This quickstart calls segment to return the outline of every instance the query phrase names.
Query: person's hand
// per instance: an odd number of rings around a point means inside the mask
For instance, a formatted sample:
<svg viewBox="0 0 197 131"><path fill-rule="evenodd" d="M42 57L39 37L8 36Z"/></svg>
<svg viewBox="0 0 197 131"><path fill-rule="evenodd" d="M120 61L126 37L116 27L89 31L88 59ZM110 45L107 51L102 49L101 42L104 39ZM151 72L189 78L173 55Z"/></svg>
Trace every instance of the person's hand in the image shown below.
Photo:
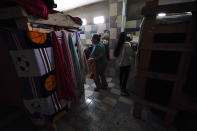
<svg viewBox="0 0 197 131"><path fill-rule="evenodd" d="M88 61L89 64L95 61L95 59L93 58L89 58Z"/></svg>

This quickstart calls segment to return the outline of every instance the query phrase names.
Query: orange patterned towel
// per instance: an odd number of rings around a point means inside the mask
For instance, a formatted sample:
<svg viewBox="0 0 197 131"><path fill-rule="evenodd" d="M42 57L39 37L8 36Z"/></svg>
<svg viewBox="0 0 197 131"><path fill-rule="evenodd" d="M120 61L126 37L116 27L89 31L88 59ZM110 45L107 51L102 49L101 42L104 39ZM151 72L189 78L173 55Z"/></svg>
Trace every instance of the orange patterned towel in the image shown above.
<svg viewBox="0 0 197 131"><path fill-rule="evenodd" d="M90 64L91 71L90 76L91 79L95 79L94 78L96 74L96 63L94 59L95 58L89 58L88 60L88 64Z"/></svg>

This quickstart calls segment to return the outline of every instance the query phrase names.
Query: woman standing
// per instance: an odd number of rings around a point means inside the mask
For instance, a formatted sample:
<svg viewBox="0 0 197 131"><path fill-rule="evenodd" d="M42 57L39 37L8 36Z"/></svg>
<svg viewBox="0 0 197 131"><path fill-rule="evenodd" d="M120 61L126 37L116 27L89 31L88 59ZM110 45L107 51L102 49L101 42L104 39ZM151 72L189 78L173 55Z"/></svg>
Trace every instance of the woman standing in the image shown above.
<svg viewBox="0 0 197 131"><path fill-rule="evenodd" d="M121 95L125 96L129 96L129 94L127 90L126 89L127 81L128 79L131 66L132 63L134 63L134 57L135 55L131 45L131 43L130 41L132 40L131 36L125 33L126 32L121 32L119 37L117 46L114 52L114 56L117 57L118 63L119 68L120 66L120 75L119 77L120 81Z"/></svg>
<svg viewBox="0 0 197 131"><path fill-rule="evenodd" d="M95 91L97 91L101 88L103 89L107 89L108 85L105 77L105 71L107 62L105 50L105 46L100 42L100 38L101 36L97 34L94 34L92 38L92 42L93 46L92 52L90 56L89 62L93 62L92 61L96 63L96 73L94 77L93 76L94 80L94 81L96 85Z"/></svg>

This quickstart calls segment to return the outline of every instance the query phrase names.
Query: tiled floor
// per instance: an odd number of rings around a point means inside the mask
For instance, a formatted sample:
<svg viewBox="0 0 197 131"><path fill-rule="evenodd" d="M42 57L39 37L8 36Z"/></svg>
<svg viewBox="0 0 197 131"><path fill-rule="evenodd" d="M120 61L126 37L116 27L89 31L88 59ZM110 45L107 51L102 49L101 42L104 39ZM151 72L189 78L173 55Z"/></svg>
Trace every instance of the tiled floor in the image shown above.
<svg viewBox="0 0 197 131"><path fill-rule="evenodd" d="M108 84L109 84L109 88L106 92L106 90L101 90L98 92L94 92L93 88L94 90L95 85L91 79L87 79L87 82L85 86L85 96L77 103L73 106L71 111L64 117L57 121L56 125L57 131L165 131L166 129L160 124L158 122L157 118L153 119L153 116L151 122L149 119L148 111L144 111L143 116L144 120L138 120L134 118L132 114L133 108L133 103L132 96L130 97L124 97L120 96L120 91L117 85L113 82L112 78L107 78ZM170 131L175 129L167 129L170 130Z"/></svg>

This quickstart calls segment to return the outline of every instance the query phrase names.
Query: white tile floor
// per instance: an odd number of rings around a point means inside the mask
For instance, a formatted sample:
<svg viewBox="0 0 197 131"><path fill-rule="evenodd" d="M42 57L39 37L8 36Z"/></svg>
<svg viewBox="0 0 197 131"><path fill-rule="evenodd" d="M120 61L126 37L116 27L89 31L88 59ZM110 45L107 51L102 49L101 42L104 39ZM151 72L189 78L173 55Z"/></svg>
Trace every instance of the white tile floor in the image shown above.
<svg viewBox="0 0 197 131"><path fill-rule="evenodd" d="M117 100L109 97L105 97L103 100L104 103L112 106L116 106L115 105L117 102Z"/></svg>
<svg viewBox="0 0 197 131"><path fill-rule="evenodd" d="M124 97L120 96L120 92L119 88L113 88L119 86L112 82L112 79L109 78L107 79L111 88L107 90L100 90L99 92L95 92L91 89L95 87L95 85L92 80L88 79L87 81L88 81L85 86L85 92L84 101L83 101L76 106L76 107L71 109L73 113L69 112L70 114L59 120L57 121L61 121L56 123L57 131L167 131L166 128L156 122L152 122L149 118L148 116L148 112L145 111L146 115L142 115L146 117L145 121L139 120L134 118L133 115L133 109L134 105L132 97ZM172 129L167 130L170 131L175 131L177 130Z"/></svg>

